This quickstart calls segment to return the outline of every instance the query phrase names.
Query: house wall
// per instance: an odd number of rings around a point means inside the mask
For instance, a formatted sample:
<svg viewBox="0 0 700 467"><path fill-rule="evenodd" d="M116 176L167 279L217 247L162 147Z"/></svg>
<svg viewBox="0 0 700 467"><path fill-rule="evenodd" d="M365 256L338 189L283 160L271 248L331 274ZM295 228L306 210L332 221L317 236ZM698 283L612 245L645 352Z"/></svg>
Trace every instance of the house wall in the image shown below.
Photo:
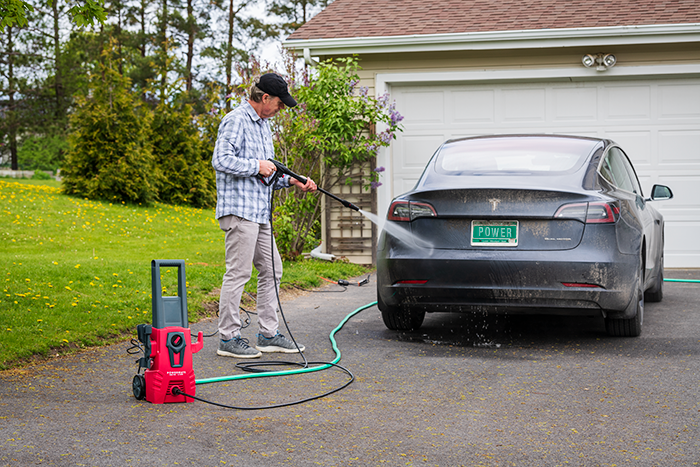
<svg viewBox="0 0 700 467"><path fill-rule="evenodd" d="M691 83L700 84L700 42L656 45L627 45L507 50L482 50L380 54L360 55L360 85L370 87L370 93L376 95L408 85L431 85L447 86L465 84L504 84L511 83L580 82L589 84L597 81L618 82L625 85L633 84L635 80L647 80L673 78L689 78ZM379 189L378 213L381 220L391 198L399 193L391 192L391 149L378 157L378 165L387 164L388 171L383 174L385 187ZM580 61L585 53L614 53L618 61L615 67L603 72L585 68ZM678 178L682 176L700 178L700 174L695 174L700 163L700 153L694 150L684 156L684 166L679 165L666 175ZM692 225L700 225L700 205L696 206L697 202L685 199L686 205L677 210L686 230ZM676 232L677 225L670 225L671 238L677 238L682 244L687 234ZM700 267L700 262L696 264L691 260L684 258L681 266ZM689 198L680 189L677 198ZM652 174L641 174L641 178L654 178ZM691 135L687 141L695 141L698 135ZM686 134L694 133L691 128Z"/></svg>

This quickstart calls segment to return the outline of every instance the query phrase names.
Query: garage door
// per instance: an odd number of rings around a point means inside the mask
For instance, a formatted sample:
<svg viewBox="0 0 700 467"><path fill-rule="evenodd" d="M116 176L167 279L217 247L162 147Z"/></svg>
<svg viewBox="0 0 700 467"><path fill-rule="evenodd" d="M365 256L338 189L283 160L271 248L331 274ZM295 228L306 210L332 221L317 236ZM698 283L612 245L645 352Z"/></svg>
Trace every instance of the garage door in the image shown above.
<svg viewBox="0 0 700 467"><path fill-rule="evenodd" d="M653 184L658 183L670 186L675 195L674 200L654 203L666 219L666 245L665 258L667 267L700 267L700 134L700 79L665 80L558 83L531 83L495 85L415 86L394 86L390 93L403 117L404 132L400 133L391 151L391 197L412 189L424 166L440 144L447 139L467 136L512 133L546 133L604 137L612 139L625 148L634 163L647 197Z"/></svg>

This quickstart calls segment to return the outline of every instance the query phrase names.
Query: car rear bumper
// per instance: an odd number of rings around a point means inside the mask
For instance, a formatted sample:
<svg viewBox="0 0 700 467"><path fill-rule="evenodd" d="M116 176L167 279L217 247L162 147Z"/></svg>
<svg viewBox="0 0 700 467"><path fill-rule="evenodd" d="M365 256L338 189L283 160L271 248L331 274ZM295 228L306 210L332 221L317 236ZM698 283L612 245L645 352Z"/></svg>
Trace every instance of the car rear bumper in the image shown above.
<svg viewBox="0 0 700 467"><path fill-rule="evenodd" d="M602 250L594 254L575 250L546 252L510 251L505 253L445 250L433 250L427 258L417 258L410 254L378 255L378 293L383 303L389 306L406 307L428 311L458 311L521 312L537 314L563 313L570 314L596 314L625 311L635 291L635 279L639 266L637 256ZM568 286L564 284L586 284L596 287Z"/></svg>

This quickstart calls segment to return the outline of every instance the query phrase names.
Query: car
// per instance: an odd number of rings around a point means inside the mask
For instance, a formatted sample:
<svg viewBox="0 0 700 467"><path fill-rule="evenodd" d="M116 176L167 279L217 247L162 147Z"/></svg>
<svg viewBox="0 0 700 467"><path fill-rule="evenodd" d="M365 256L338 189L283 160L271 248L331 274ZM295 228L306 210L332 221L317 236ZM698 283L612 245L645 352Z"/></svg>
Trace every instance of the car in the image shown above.
<svg viewBox="0 0 700 467"><path fill-rule="evenodd" d="M641 335L645 301L659 301L663 298L664 218L651 204L674 197L669 186L653 185L649 199L644 197L638 178L627 153L615 142L601 138L544 134L479 136L448 140L435 151L413 190L392 199L377 245L377 305L387 328L401 332L420 328L427 312L465 312L591 315L603 317L608 335L633 337Z"/></svg>

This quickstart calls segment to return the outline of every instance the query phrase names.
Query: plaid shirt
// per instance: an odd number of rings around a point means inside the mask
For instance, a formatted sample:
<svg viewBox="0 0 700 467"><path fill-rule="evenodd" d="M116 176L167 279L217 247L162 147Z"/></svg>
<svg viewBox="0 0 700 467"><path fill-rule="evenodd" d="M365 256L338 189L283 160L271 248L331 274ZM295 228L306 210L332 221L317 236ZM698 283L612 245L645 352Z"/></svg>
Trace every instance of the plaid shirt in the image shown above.
<svg viewBox="0 0 700 467"><path fill-rule="evenodd" d="M267 187L256 177L259 171L259 160L274 158L274 149L269 122L261 118L249 103L246 101L224 116L220 124L217 139L211 163L216 171L217 198L216 219L229 215L234 215L263 225L270 221L270 199L272 189L276 189L289 187L289 177L285 175L278 178L274 185Z"/></svg>

